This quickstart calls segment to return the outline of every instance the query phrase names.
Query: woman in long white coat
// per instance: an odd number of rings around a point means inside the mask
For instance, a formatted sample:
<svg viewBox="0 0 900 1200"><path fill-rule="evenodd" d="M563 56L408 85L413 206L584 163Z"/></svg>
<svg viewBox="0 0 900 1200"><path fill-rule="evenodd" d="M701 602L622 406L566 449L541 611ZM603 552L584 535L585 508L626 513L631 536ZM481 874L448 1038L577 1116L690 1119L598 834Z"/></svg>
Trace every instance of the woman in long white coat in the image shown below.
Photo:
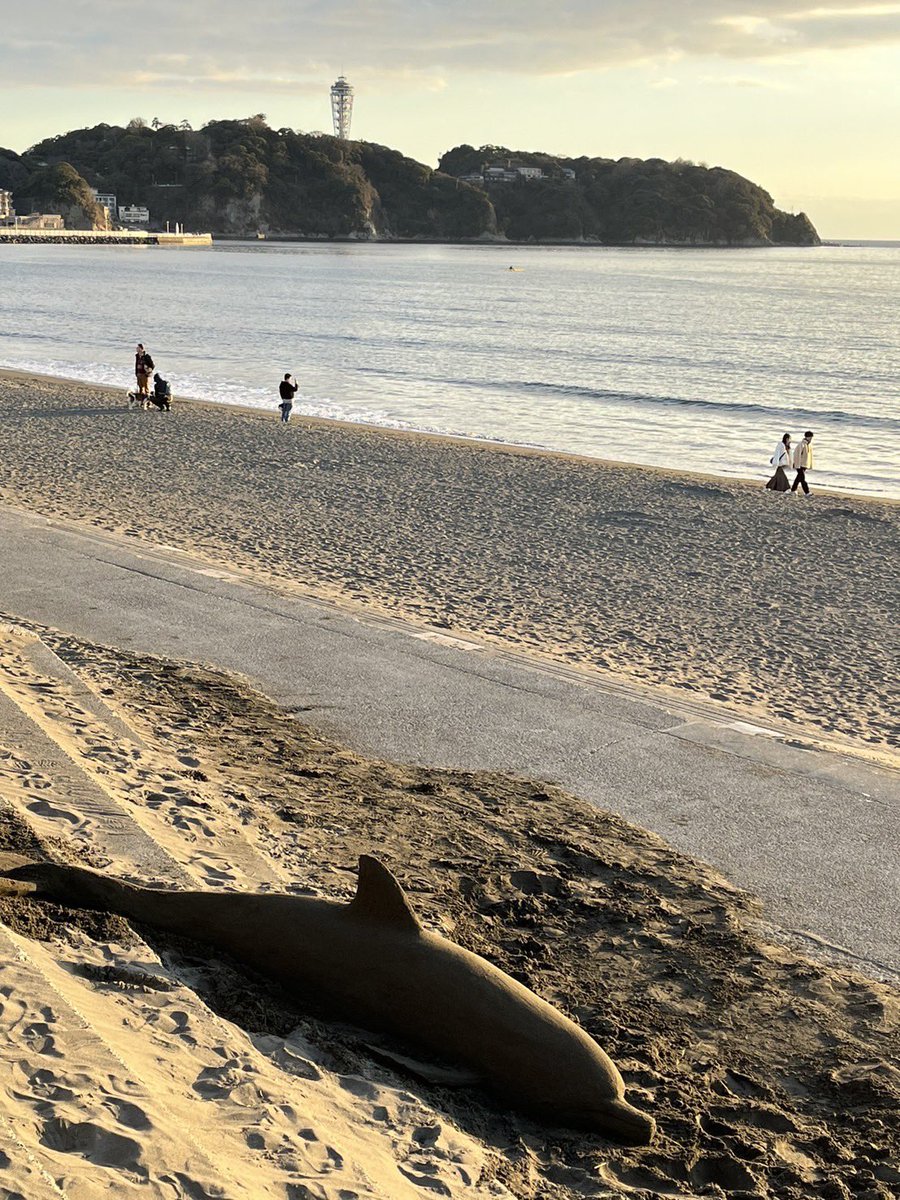
<svg viewBox="0 0 900 1200"><path fill-rule="evenodd" d="M766 484L766 489L782 492L790 491L790 484L787 477L786 470L792 466L791 447L791 437L790 433L785 433L770 461L775 468L774 474Z"/></svg>

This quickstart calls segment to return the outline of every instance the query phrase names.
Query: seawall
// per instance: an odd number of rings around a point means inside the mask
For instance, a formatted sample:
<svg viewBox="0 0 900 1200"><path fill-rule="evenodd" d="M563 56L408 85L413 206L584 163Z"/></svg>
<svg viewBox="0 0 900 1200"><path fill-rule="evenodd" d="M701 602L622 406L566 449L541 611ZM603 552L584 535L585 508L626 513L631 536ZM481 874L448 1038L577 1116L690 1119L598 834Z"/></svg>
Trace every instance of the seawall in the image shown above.
<svg viewBox="0 0 900 1200"><path fill-rule="evenodd" d="M64 244L113 245L208 246L212 244L212 235L208 233L175 234L171 233L140 231L34 230L7 228L0 230L0 244Z"/></svg>

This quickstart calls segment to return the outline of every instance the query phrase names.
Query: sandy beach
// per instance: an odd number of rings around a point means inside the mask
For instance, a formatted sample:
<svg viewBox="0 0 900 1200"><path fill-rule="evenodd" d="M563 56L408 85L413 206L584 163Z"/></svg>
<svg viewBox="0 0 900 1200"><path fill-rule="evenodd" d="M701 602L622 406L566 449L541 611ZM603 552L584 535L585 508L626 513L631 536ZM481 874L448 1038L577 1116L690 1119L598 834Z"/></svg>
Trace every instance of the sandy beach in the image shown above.
<svg viewBox="0 0 900 1200"><path fill-rule="evenodd" d="M346 902L354 894L358 856L375 853L397 877L424 926L487 958L579 1023L619 1064L631 1102L658 1122L653 1144L637 1148L541 1123L402 1040L342 1021L315 997L287 993L209 947L109 913L34 900L1 880L0 1188L10 1197L92 1199L102 1191L170 1200L411 1200L428 1196L530 1200L621 1197L738 1200L891 1200L900 1186L900 999L894 987L798 954L766 923L756 899L658 837L555 787L491 774L421 768L368 758L332 740L237 680L209 669L91 643L8 615L0 630L0 870L24 858L87 866L141 885L214 891L276 891ZM199 403L177 404L173 414L129 412L111 391L6 374L0 381L3 502L190 552L258 580L655 687L713 698L735 710L882 758L895 746L893 585L897 506L822 494L809 501L769 495L759 486L317 421L280 428L274 415Z"/></svg>
<svg viewBox="0 0 900 1200"><path fill-rule="evenodd" d="M896 753L896 570L900 508L893 504L820 493L809 499L769 494L759 483L746 483L296 418L286 429L269 413L180 401L172 414L127 412L118 391L6 373L0 379L0 428L4 457L0 499L55 517L64 517L185 550L286 586L642 683L710 698L740 712L886 757Z"/></svg>
<svg viewBox="0 0 900 1200"><path fill-rule="evenodd" d="M14 896L0 897L3 970L0 1111L0 1180L9 1196L90 1198L108 1190L114 1196L397 1200L429 1196L569 1200L579 1197L708 1197L739 1200L890 1200L900 1185L900 999L893 989L800 957L765 936L754 899L656 837L550 787L492 775L422 769L364 758L327 739L234 679L201 668L97 646L44 628L19 625L0 628L0 852L87 865L138 883L210 889L285 890L339 901L353 896L357 855L374 851L398 875L424 924L488 958L580 1022L617 1059L631 1098L659 1122L654 1145L629 1149L594 1136L551 1129L513 1111L479 1088L431 1083L406 1046L334 1020L201 946L115 917Z"/></svg>

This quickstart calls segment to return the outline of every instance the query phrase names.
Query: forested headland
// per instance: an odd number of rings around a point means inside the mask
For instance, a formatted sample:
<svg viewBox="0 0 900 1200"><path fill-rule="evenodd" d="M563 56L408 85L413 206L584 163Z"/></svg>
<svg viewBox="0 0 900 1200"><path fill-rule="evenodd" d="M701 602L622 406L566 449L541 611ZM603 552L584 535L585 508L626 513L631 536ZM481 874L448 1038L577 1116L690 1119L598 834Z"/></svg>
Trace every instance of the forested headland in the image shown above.
<svg viewBox="0 0 900 1200"><path fill-rule="evenodd" d="M100 228L105 218L90 189L116 195L118 204L148 207L153 229L170 222L223 235L341 239L462 241L471 239L685 245L814 245L820 241L807 215L780 212L765 189L732 171L681 160L570 158L497 146L458 146L444 154L435 170L382 145L269 127L262 114L242 120L214 121L199 129L134 119L125 127L103 124L46 139L22 154L0 148L0 188L11 190L17 212L61 212L69 228Z"/></svg>

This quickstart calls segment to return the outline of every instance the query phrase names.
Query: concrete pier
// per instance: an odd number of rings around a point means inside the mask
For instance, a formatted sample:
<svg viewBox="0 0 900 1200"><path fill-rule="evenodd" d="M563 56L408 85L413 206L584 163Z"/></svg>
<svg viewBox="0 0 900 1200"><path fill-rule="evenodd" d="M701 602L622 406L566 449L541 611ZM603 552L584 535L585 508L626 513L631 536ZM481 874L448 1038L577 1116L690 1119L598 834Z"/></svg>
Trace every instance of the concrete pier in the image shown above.
<svg viewBox="0 0 900 1200"><path fill-rule="evenodd" d="M180 234L131 230L110 231L18 229L10 227L0 229L0 244L65 244L161 246L212 246L212 235L208 233L188 233Z"/></svg>

